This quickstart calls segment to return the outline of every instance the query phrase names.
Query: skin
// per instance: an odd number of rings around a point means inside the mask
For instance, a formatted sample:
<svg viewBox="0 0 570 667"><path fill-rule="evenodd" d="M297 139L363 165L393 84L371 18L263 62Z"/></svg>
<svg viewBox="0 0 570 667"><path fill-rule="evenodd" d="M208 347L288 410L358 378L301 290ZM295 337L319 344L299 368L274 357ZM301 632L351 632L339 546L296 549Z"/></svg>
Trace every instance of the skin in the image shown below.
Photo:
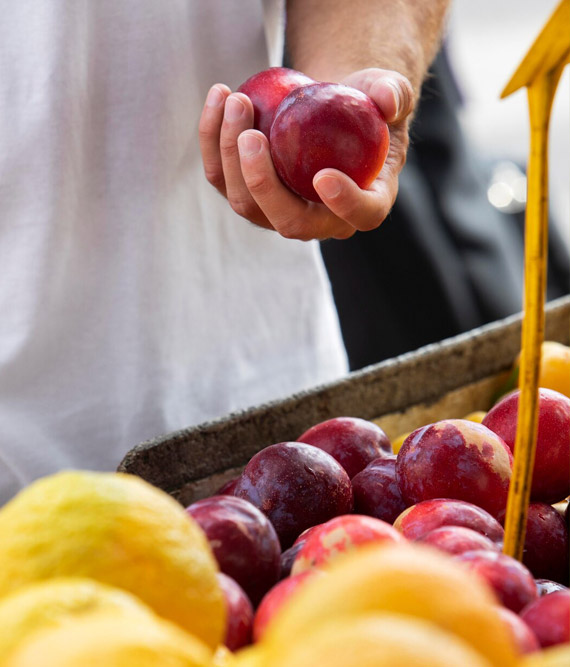
<svg viewBox="0 0 570 667"><path fill-rule="evenodd" d="M421 83L437 49L449 0L351 0L287 0L287 41L292 67L317 80L344 83L367 93L380 108L390 128L390 150L385 164L378 177L367 190L360 189L349 177L334 169L323 169L314 176L313 184L324 203L308 202L289 191L280 181L271 162L268 140L261 132L253 130L253 107L246 95L232 92L225 84L217 83L209 90L199 125L200 145L206 178L226 198L235 212L257 225L274 230L286 238L302 240L351 237L356 231L367 231L378 227L387 216L396 199L399 174L405 163L410 119L419 96Z"/></svg>

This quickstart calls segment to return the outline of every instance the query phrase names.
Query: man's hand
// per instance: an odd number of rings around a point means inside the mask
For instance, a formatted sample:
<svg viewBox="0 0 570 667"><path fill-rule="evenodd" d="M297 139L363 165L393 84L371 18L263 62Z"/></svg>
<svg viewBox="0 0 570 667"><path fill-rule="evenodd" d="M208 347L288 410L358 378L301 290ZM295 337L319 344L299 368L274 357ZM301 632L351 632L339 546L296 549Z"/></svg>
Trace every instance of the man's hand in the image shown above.
<svg viewBox="0 0 570 667"><path fill-rule="evenodd" d="M302 199L285 187L277 176L271 159L268 140L261 132L253 130L253 106L248 97L240 93L233 93L223 84L214 85L208 95L202 114L199 127L201 151L206 178L228 201L234 211L257 225L276 231L286 238L304 240L333 238L342 239L350 237L358 230L367 231L378 227L388 214L394 203L398 189L398 176L405 162L408 143L408 119L413 107L413 90L408 80L396 72L375 68L369 68L352 73L342 82L368 94L380 108L389 126L390 134L390 149L385 163L379 175L367 190L362 190L346 175L336 169L323 169L314 176L313 184L324 203L319 204Z"/></svg>

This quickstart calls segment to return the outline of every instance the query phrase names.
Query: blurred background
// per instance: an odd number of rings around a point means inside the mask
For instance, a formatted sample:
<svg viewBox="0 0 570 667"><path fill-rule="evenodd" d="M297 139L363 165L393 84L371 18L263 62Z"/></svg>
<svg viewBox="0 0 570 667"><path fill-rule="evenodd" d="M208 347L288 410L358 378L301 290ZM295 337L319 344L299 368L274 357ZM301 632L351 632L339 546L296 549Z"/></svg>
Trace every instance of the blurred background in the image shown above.
<svg viewBox="0 0 570 667"><path fill-rule="evenodd" d="M498 99L501 92L557 4L557 0L454 0L450 19L448 47L451 62L464 98L464 104L460 114L462 124L480 151L491 159L510 159L518 163L527 164L529 142L528 112L526 92L522 90L503 100ZM552 222L558 226L565 244L570 248L570 67L566 67L559 86L552 113L550 132L550 206ZM516 202L509 202L509 193L498 186L489 193L496 205L516 206Z"/></svg>
<svg viewBox="0 0 570 667"><path fill-rule="evenodd" d="M399 195L389 216L378 229L341 241L327 240L321 246L331 281L351 369L360 368L522 311L526 169L529 151L529 128L527 95L524 89L501 101L499 96L552 13L559 0L453 0L444 50L437 56L426 79L411 130L407 162L399 178ZM548 301L570 293L570 75L568 66L559 85L552 113L550 133L550 195L547 297Z"/></svg>

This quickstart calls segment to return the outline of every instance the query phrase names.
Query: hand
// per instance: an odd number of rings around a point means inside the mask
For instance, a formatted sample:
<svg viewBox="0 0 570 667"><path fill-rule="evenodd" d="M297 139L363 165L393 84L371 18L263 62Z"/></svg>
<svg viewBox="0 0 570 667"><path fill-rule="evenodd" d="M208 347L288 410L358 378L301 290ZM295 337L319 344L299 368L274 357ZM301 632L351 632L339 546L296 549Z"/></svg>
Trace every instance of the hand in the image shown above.
<svg viewBox="0 0 570 667"><path fill-rule="evenodd" d="M377 103L389 125L390 135L390 148L385 164L377 178L367 190L363 190L346 175L335 169L323 169L314 176L313 184L324 203L309 202L294 194L282 184L273 167L267 138L259 131L253 130L253 106L248 97L240 93L233 93L223 84L215 84L209 92L199 124L200 144L206 178L229 202L233 210L241 216L262 227L275 230L286 238L302 240L334 238L341 239L350 238L357 230L368 231L379 226L392 208L398 191L398 176L405 163L408 144L409 115L413 109L413 90L408 80L396 72L374 68L357 71L341 81L366 93Z"/></svg>

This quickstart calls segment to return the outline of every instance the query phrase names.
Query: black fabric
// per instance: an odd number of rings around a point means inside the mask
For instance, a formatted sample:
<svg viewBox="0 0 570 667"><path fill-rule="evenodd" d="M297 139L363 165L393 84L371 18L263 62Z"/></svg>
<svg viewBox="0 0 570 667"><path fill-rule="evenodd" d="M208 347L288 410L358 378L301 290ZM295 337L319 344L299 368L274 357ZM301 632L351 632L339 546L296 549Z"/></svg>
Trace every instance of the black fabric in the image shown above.
<svg viewBox="0 0 570 667"><path fill-rule="evenodd" d="M460 95L449 67L446 54L443 50L438 56L424 85L418 112L413 124L407 163L400 176L400 190L392 213L377 230L356 235L345 241L327 240L320 245L331 281L351 369L356 369L468 330L521 310L523 283L523 234L524 216L503 214L488 202L486 193L491 167L478 159L476 150L468 145L457 118ZM549 299L568 293L570 284L570 263L558 234L551 226L549 261Z"/></svg>

